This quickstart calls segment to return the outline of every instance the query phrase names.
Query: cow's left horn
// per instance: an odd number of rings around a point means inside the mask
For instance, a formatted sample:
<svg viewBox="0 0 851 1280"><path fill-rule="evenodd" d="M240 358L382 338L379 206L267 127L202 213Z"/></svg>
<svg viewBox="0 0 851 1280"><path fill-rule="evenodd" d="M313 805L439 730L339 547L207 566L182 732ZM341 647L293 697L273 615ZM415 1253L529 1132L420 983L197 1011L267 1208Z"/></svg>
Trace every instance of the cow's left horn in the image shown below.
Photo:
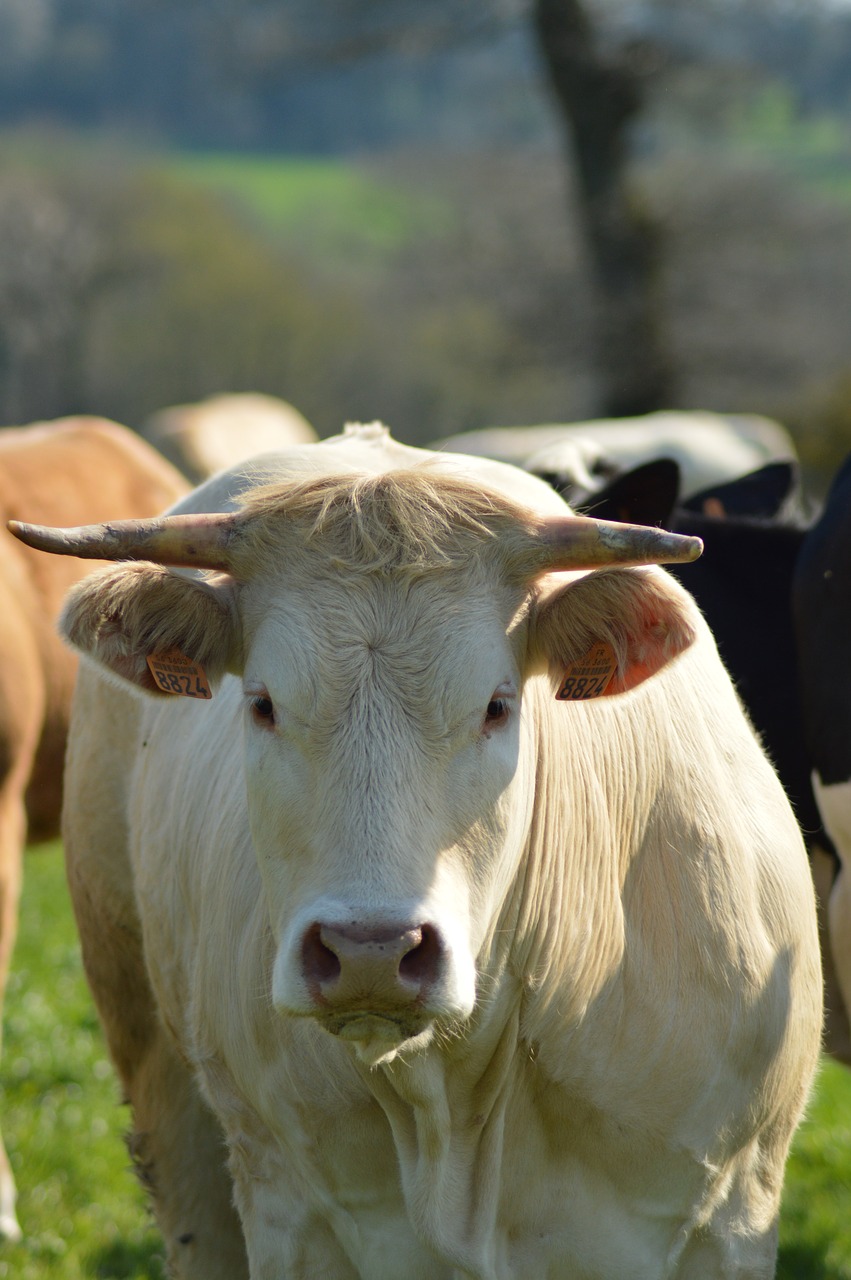
<svg viewBox="0 0 851 1280"><path fill-rule="evenodd" d="M239 520L233 512L168 516L151 519L118 521L73 528L54 528L11 521L6 525L13 535L31 547L56 554L107 560L147 560L166 565L227 570L230 566L229 546Z"/></svg>
<svg viewBox="0 0 851 1280"><path fill-rule="evenodd" d="M542 572L575 569L590 569L607 565L633 566L693 561L702 554L703 544L701 538L676 534L650 526L625 524L584 517L550 519L543 522L540 529L540 563Z"/></svg>

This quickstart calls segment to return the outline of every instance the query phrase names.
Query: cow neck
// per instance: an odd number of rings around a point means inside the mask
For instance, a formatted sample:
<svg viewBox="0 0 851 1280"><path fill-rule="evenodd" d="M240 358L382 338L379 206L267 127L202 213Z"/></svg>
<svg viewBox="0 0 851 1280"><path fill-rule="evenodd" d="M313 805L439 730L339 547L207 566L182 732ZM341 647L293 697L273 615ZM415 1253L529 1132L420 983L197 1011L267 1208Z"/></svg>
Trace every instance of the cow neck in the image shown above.
<svg viewBox="0 0 851 1280"><path fill-rule="evenodd" d="M620 890L624 867L613 863L613 849L626 855L637 833L631 807L638 792L637 763L630 754L631 733L623 731L631 713L612 700L566 705L554 702L548 680L531 680L524 695L534 706L533 718L538 727L532 820L513 905L511 970L521 976L524 992L521 1031L534 1056L550 1022L547 1012L555 999L565 1020L581 1019L590 1001L607 986L622 963L624 943L623 909ZM613 753L617 760L618 786L607 785Z"/></svg>
<svg viewBox="0 0 851 1280"><path fill-rule="evenodd" d="M418 1235L439 1257L477 1280L497 1280L497 1223L502 1193L506 1111L516 1083L520 1012L520 988L516 986L495 1000L471 1034L450 1043L447 1051L437 1045L406 1060L402 1056L363 1077L387 1117L397 1153L407 1213Z"/></svg>

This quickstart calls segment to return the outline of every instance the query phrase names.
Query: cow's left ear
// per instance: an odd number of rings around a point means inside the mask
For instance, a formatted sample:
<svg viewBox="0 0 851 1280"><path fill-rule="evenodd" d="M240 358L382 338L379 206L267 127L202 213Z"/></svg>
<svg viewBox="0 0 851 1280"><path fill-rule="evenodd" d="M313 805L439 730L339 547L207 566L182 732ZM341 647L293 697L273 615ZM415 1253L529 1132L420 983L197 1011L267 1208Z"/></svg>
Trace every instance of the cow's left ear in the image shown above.
<svg viewBox="0 0 851 1280"><path fill-rule="evenodd" d="M557 682L556 696L569 700L580 700L626 692L654 675L695 640L700 617L694 601L671 576L655 569L609 569L594 571L541 597L533 608L530 624L530 668L545 666Z"/></svg>

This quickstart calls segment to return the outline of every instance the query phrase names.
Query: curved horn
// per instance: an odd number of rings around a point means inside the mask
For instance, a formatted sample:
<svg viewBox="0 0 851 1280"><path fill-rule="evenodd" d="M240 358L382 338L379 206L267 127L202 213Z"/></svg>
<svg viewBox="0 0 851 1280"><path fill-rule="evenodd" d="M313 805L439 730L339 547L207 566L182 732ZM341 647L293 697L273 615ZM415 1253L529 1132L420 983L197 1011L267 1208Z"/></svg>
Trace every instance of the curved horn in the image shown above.
<svg viewBox="0 0 851 1280"><path fill-rule="evenodd" d="M150 519L118 521L74 528L52 528L9 520L7 527L13 535L31 547L56 554L107 560L146 560L165 565L227 570L230 566L229 545L239 521L235 513L176 515Z"/></svg>
<svg viewBox="0 0 851 1280"><path fill-rule="evenodd" d="M211 513L160 517L154 519L121 521L64 529L8 521L9 532L29 546L51 553L106 560L145 560L177 566L226 570L231 568L230 544L241 519L239 513ZM704 545L699 538L679 535L652 527L595 520L588 517L572 517L541 522L537 540L536 565L538 572L590 569L606 565L630 566L692 561L700 555Z"/></svg>
<svg viewBox="0 0 851 1280"><path fill-rule="evenodd" d="M589 569L606 565L635 566L693 561L701 555L704 545L700 538L673 533L654 527L599 520L587 517L549 519L540 525L540 572Z"/></svg>

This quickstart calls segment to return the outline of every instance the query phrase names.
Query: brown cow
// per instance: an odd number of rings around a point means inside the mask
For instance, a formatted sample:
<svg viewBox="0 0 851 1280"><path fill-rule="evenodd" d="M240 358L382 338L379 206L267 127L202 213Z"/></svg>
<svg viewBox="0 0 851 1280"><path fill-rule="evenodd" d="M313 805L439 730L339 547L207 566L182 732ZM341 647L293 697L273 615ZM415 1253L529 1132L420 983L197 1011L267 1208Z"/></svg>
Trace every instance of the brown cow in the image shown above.
<svg viewBox="0 0 851 1280"><path fill-rule="evenodd" d="M56 633L55 621L67 589L92 567L84 561L45 557L28 549L5 531L5 520L38 511L46 521L76 523L97 509L104 520L126 513L129 507L140 517L160 512L184 493L187 486L176 470L129 429L99 418L77 417L0 431L0 509L2 516L0 567L0 1003L5 985L16 928L24 840L42 840L59 834L62 770L76 660ZM15 1186L3 1145L0 1139L0 1238L20 1238L15 1212Z"/></svg>

